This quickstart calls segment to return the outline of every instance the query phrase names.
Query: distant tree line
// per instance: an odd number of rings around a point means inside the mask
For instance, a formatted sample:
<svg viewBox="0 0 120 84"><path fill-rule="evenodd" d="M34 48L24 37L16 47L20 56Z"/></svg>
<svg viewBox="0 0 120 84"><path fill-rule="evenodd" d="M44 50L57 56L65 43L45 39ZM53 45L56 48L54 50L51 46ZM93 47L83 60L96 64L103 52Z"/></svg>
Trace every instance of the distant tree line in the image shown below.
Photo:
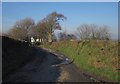
<svg viewBox="0 0 120 84"><path fill-rule="evenodd" d="M51 43L52 41L56 41L56 36L54 35L54 31L56 30L60 30L62 29L60 23L60 21L63 21L67 19L63 14L60 14L56 12L53 12L49 14L44 18L36 23L35 23L33 19L29 18L27 18L17 21L16 22L12 28L10 29L9 33L9 37L19 40L27 40L27 41L29 40L31 36L38 37L44 40L43 41L43 42L47 42ZM93 24L87 25L89 24L85 24L81 25L81 26L77 28L77 30L75 34L68 34L65 32L63 32L59 33L59 39L62 40L69 40L73 39L76 40L78 36L80 40L108 40L110 39L110 34L108 28L110 27L103 25L105 26L100 26Z"/></svg>
<svg viewBox="0 0 120 84"><path fill-rule="evenodd" d="M60 32L59 35L59 39L60 41L67 40L77 40L77 38L75 34L68 34L65 32Z"/></svg>

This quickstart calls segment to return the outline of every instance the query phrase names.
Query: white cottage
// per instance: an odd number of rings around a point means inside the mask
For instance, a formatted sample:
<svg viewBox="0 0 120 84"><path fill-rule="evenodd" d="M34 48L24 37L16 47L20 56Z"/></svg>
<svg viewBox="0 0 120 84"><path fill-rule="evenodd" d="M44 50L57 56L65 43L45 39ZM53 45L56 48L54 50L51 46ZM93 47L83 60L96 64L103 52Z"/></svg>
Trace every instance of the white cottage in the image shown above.
<svg viewBox="0 0 120 84"><path fill-rule="evenodd" d="M35 42L35 39L32 37L30 38L31 40L32 46Z"/></svg>

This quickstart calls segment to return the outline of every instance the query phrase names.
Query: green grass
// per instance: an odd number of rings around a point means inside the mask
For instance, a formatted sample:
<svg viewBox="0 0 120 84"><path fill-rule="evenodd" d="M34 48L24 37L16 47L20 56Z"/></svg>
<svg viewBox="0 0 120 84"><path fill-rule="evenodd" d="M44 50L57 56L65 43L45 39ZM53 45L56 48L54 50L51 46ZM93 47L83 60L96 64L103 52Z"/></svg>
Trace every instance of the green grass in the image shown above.
<svg viewBox="0 0 120 84"><path fill-rule="evenodd" d="M71 59L72 59L76 57L75 61L73 62L80 68L81 68L86 71L97 75L102 77L106 77L104 78L115 81L118 81L118 71L115 69L118 69L118 59L117 61L118 55L118 49L117 51L118 47L116 45L118 44L114 42L111 42L107 43L103 41L88 41L77 43L78 42L62 41L60 42L56 42L51 45L44 45L44 47L59 51L60 52L64 54L70 58ZM104 46L107 45L107 47Z"/></svg>

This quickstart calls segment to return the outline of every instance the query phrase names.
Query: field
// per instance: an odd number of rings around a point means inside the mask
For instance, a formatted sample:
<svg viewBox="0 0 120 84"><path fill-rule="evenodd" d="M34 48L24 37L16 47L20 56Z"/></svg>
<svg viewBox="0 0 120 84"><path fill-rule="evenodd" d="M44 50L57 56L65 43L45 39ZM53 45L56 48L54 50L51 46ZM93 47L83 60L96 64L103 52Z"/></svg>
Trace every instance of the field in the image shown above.
<svg viewBox="0 0 120 84"><path fill-rule="evenodd" d="M61 41L52 43L52 45L45 45L42 47L46 47L56 51L62 53L72 60L73 58L74 60L74 64L85 71L86 71L102 78L104 78L108 80L110 80L117 81L118 79L118 74L119 70L118 63L119 65L118 60L118 42L108 41L103 41L97 40L99 41L92 40L90 41L83 41L79 42L75 41Z"/></svg>

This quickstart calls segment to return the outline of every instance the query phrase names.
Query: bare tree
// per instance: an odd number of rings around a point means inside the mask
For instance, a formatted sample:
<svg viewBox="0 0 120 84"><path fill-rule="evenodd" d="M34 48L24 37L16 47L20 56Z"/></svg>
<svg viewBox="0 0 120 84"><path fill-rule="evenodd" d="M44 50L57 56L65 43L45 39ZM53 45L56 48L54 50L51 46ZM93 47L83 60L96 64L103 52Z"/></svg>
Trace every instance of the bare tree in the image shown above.
<svg viewBox="0 0 120 84"><path fill-rule="evenodd" d="M38 36L40 39L47 40L47 31L45 27L46 24L42 21L41 21L39 22L38 22L34 28L32 30L32 35L34 36Z"/></svg>
<svg viewBox="0 0 120 84"><path fill-rule="evenodd" d="M21 40L26 39L27 35L27 31L25 29L19 28L12 28L9 32L9 36L14 39L19 40Z"/></svg>
<svg viewBox="0 0 120 84"><path fill-rule="evenodd" d="M59 29L57 30L61 30L60 21L61 19L62 21L66 19L66 18L63 14L59 14L55 12L51 12L53 13L50 13L47 17L43 19L44 24L45 22L45 27L47 31L48 38L48 42L52 42L52 38L54 30Z"/></svg>
<svg viewBox="0 0 120 84"><path fill-rule="evenodd" d="M77 34L80 38L82 40L87 40L92 39L96 40L94 39L102 40L106 40L110 39L110 35L108 29L110 27L103 25L105 26L102 26L100 27L94 24L89 25L85 24L81 25L77 30Z"/></svg>
<svg viewBox="0 0 120 84"><path fill-rule="evenodd" d="M99 35L100 39L105 40L109 40L110 38L110 34L108 29L109 27L105 25L103 27L102 25L99 29L100 37Z"/></svg>
<svg viewBox="0 0 120 84"><path fill-rule="evenodd" d="M77 30L77 35L79 36L81 40L90 39L91 31L90 26L86 24L84 24L80 26Z"/></svg>
<svg viewBox="0 0 120 84"><path fill-rule="evenodd" d="M97 35L98 26L94 24L91 24L90 27L90 33L91 31L90 39L97 39L96 33Z"/></svg>
<svg viewBox="0 0 120 84"><path fill-rule="evenodd" d="M30 35L30 31L34 27L34 21L31 18L26 18L22 20L20 20L16 22L15 25L12 28L10 32L10 36L13 37L13 38L16 37L17 40L17 37L19 38L19 37L21 37L25 39L26 38L26 40L28 40L28 37ZM24 34L23 36L22 34ZM17 35L17 36L14 36ZM21 36L18 36L21 35ZM14 34L16 34L14 35ZM24 37L23 37L24 36Z"/></svg>

